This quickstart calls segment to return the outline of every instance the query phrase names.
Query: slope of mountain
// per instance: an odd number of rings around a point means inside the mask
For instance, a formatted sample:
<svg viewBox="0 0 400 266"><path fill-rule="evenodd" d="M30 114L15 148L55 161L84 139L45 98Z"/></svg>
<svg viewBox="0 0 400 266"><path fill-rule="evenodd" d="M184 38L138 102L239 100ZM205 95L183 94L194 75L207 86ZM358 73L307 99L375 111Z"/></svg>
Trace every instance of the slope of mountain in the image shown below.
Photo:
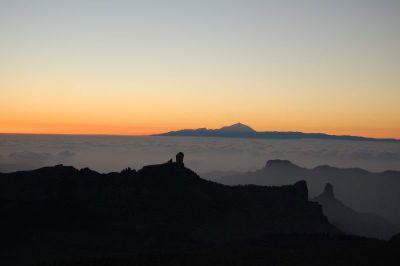
<svg viewBox="0 0 400 266"><path fill-rule="evenodd" d="M239 123L228 126L225 126L219 129L209 129L205 128L193 129L186 129L158 134L153 136L179 136L202 137L217 137L240 138L254 138L277 139L316 139L339 140L369 141L400 141L396 139L384 138L381 139L377 138L371 138L355 136L341 135L332 135L321 133L286 132L272 131L258 132L246 125Z"/></svg>
<svg viewBox="0 0 400 266"><path fill-rule="evenodd" d="M345 205L335 197L332 185L328 183L324 189L323 193L311 200L318 202L322 205L324 214L327 215L330 222L339 228L344 232L348 234L377 238L388 239L400 231L380 216L370 213L359 213L350 208Z"/></svg>
<svg viewBox="0 0 400 266"><path fill-rule="evenodd" d="M256 132L255 130L250 127L239 122L239 123L234 124L229 126L225 126L219 129L219 131L228 132L244 132L242 133Z"/></svg>
<svg viewBox="0 0 400 266"><path fill-rule="evenodd" d="M173 249L177 247L188 247L205 243L218 243L230 240L248 239L267 234L288 233L322 233L335 234L340 232L326 220L318 203L308 201L308 191L304 180L292 185L277 187L241 186L227 186L202 179L195 173L184 166L182 153L177 155L177 161L144 167L138 171L126 169L119 173L101 174L86 168L79 170L69 166L47 167L31 171L0 174L0 212L3 216L0 220L0 257L23 258L43 255L50 256L68 255L68 251L74 255L114 254L128 254L134 250Z"/></svg>
<svg viewBox="0 0 400 266"><path fill-rule="evenodd" d="M341 200L347 205L353 209L365 213L375 213L383 217L400 228L400 171L387 171L379 173L370 172L359 168L354 168L344 169L327 166L320 166L310 169L300 167L288 161L282 160L271 160L266 163L265 167L257 171L228 176L218 177L206 177L222 183L231 185L242 184L251 184L271 186L291 184L300 180L306 180L309 189L310 195L314 197L323 189L326 183L330 183L335 187L336 193Z"/></svg>

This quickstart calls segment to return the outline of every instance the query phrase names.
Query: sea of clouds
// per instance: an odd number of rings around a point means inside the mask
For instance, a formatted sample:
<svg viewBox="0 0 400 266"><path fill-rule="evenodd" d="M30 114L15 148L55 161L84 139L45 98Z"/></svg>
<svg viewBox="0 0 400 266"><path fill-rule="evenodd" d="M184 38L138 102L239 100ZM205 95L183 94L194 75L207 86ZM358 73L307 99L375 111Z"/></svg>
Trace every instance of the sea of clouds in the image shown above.
<svg viewBox="0 0 400 266"><path fill-rule="evenodd" d="M87 167L100 172L118 171L127 167L138 169L145 165L162 163L167 161L180 151L185 152L185 165L200 173L207 173L215 171L252 171L263 167L268 159L287 159L298 165L306 167L314 167L320 165L328 165L340 167L360 167L371 171L400 170L400 142L343 141L321 140L279 140L257 139L209 138L183 137L143 137L121 136L85 136L63 135L20 135L0 134L0 172L8 172L20 170L27 170L59 164L72 165L78 168Z"/></svg>

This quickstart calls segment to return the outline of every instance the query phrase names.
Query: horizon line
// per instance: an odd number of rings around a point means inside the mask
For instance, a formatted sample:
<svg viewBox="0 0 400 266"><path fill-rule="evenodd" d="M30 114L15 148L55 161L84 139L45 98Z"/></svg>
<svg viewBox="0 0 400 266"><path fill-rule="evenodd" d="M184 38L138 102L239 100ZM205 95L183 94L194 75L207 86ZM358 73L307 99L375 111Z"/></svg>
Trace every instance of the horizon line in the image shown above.
<svg viewBox="0 0 400 266"><path fill-rule="evenodd" d="M52 133L48 132L44 133L26 132L0 132L0 135L44 135L77 136L115 136L138 137L153 137L158 136L162 134L184 130L195 130L200 128L193 129L184 129L172 130L165 132L152 133L148 134L144 134L114 133ZM269 132L295 133L314 134L323 134L331 136L344 137L356 137L368 139L373 140L389 140L400 141L400 138L394 137L374 137L359 135L334 134L323 132L318 132L292 131L283 131L271 130L269 131L255 131L256 133ZM210 128L205 128L208 129ZM220 128L215 128L218 129ZM181 137L183 136L178 136Z"/></svg>

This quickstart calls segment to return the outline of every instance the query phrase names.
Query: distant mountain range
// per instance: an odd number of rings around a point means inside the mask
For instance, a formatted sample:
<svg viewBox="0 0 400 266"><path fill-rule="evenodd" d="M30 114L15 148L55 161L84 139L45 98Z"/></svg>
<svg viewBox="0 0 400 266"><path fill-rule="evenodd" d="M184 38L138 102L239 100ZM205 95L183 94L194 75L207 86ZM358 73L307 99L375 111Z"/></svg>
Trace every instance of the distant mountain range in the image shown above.
<svg viewBox="0 0 400 266"><path fill-rule="evenodd" d="M344 169L323 165L310 169L301 167L286 160L269 160L263 168L253 172L240 173L231 175L229 172L226 176L220 171L219 176L213 175L204 175L204 177L229 185L248 184L271 186L275 186L291 184L300 180L306 180L311 197L314 197L319 194L327 182L333 185L339 198L347 205L359 212L368 212L375 213L383 217L398 227L400 227L400 171L386 171L377 173L358 168L350 168Z"/></svg>
<svg viewBox="0 0 400 266"><path fill-rule="evenodd" d="M356 136L342 135L331 135L323 133L315 133L293 132L267 131L262 132L258 132L248 126L241 123L237 123L232 125L223 127L218 129L209 129L205 128L191 129L186 129L159 134L153 136L166 136L209 137L241 138L275 139L316 139L339 140L368 141L399 141L398 139L388 138L372 138Z"/></svg>

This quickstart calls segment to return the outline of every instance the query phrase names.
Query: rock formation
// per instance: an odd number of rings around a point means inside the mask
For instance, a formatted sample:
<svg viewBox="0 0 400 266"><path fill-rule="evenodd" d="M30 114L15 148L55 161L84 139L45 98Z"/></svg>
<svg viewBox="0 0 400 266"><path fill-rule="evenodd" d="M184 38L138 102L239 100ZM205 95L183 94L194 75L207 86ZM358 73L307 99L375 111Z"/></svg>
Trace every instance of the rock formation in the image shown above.
<svg viewBox="0 0 400 266"><path fill-rule="evenodd" d="M183 163L184 158L184 154L181 152L180 152L176 154L176 163L182 166L184 166L184 161Z"/></svg>
<svg viewBox="0 0 400 266"><path fill-rule="evenodd" d="M345 205L335 197L333 186L329 183L327 183L322 194L314 198L313 200L321 204L323 208L323 212L327 215L329 221L340 229L345 233L349 234L387 239L389 238L398 231L393 225L378 215L370 213L360 213Z"/></svg>

